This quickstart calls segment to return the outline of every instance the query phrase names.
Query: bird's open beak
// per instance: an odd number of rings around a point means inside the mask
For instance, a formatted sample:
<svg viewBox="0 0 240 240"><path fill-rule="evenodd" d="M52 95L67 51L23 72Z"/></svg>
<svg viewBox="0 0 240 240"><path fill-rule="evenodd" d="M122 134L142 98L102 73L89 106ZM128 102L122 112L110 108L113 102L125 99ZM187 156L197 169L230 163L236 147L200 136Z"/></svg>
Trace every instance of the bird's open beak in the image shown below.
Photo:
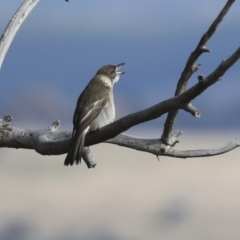
<svg viewBox="0 0 240 240"><path fill-rule="evenodd" d="M117 65L116 66L116 72L118 75L123 74L126 72L121 72L117 71L126 63L121 63Z"/></svg>

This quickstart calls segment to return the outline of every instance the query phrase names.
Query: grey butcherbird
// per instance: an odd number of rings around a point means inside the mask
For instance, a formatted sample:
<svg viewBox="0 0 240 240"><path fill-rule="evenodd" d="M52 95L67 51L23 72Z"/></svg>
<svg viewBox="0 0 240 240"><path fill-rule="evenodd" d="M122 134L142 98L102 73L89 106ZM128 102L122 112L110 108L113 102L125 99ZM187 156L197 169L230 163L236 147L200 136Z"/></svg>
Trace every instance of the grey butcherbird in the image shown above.
<svg viewBox="0 0 240 240"><path fill-rule="evenodd" d="M123 63L116 65L107 65L100 68L81 94L78 99L73 119L73 126L72 141L70 150L67 155L65 160L64 165L74 165L74 161L77 165L81 160L82 150L84 146L85 136L88 131L93 131L99 129L108 124L114 121L115 117L115 110L113 90L114 83L116 83L124 72L117 71L125 64Z"/></svg>

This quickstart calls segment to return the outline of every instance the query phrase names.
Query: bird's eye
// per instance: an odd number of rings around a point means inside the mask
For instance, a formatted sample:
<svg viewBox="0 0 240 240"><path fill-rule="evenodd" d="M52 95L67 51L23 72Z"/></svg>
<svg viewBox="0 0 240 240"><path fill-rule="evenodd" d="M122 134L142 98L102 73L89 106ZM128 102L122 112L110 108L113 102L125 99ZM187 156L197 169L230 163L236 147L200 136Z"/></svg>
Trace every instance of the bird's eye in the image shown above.
<svg viewBox="0 0 240 240"><path fill-rule="evenodd" d="M112 74L115 74L115 71L113 70L109 72Z"/></svg>

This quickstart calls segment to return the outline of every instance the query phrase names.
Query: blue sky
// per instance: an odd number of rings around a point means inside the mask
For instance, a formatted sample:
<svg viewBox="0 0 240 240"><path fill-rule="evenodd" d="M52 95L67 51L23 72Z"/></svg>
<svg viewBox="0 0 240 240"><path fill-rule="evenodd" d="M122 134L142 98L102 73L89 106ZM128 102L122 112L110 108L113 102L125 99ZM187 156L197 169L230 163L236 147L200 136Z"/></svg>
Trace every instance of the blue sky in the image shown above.
<svg viewBox="0 0 240 240"><path fill-rule="evenodd" d="M124 71L126 72L115 87L117 118L152 105L173 95L177 81L185 64L187 58L196 46L201 36L207 29L226 1L220 0L209 1L205 0L199 1L169 1L151 0L147 1L137 0L105 1L87 0L79 1L71 0L67 3L63 0L54 0L50 1L42 0L31 13L18 32L3 64L0 75L1 81L0 93L1 97L0 109L1 115L8 113L13 116L15 126L29 127L35 125L43 128L56 119L60 119L64 129L71 130L71 121L77 98L85 86L101 65L125 62ZM238 127L240 118L239 103L240 64L238 62L220 81L200 97L194 100L193 104L202 111L201 119L196 119L187 113L181 112L176 124L176 129L187 128L221 128ZM207 46L213 51L209 54L203 54L197 63L202 63L201 69L192 77L189 86L193 85L196 81L198 74L208 75L219 64L222 59L226 58L239 46L240 34L240 24L239 20L240 4L237 0L232 8ZM2 32L13 14L23 1L15 0L8 3L0 1L0 31ZM162 126L166 116L142 126L144 127Z"/></svg>

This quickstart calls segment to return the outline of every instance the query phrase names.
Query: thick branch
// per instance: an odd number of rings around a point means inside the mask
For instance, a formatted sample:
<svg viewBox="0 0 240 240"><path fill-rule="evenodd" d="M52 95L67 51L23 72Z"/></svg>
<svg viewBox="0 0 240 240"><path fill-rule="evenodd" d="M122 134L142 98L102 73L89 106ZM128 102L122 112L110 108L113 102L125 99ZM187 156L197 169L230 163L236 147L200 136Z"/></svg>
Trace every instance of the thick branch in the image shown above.
<svg viewBox="0 0 240 240"><path fill-rule="evenodd" d="M29 149L35 149L39 153L43 155L57 155L66 153L70 145L70 140L71 132L57 132L60 125L58 120L54 122L51 126L44 129L35 131L11 127L10 124L12 118L8 115L1 119L0 120L0 147L22 148ZM118 145L141 151L147 152L159 156L164 156L180 158L201 157L207 157L222 154L232 150L240 146L240 137L222 147L210 149L203 149L182 151L170 149L165 150L166 145L159 139L148 139L138 138L121 134L116 137L105 142ZM88 147L84 147L83 157L88 167L91 168L97 166ZM178 132L175 137L178 138L181 132Z"/></svg>
<svg viewBox="0 0 240 240"><path fill-rule="evenodd" d="M71 141L71 132L58 132L60 125L60 121L58 120L54 121L50 126L44 129L38 130L31 130L18 128L10 126L12 120L12 116L6 115L0 121L0 147L16 148L29 149L33 149L37 152L44 155L57 155L66 153L69 149ZM97 165L90 151L89 147L85 147L83 150L83 159L88 167L89 168L93 168ZM64 140L69 139L66 141Z"/></svg>
<svg viewBox="0 0 240 240"><path fill-rule="evenodd" d="M187 84L189 80L193 73L197 70L199 66L195 65L195 63L201 54L205 52L210 52L210 50L205 46L208 40L212 37L216 30L218 26L228 12L235 0L228 0L226 4L215 20L213 22L207 31L202 37L198 44L196 48L191 54L188 59L184 69L178 82L176 91L175 92L175 96L176 96L184 92L186 89ZM171 136L176 118L179 110L175 110L170 112L169 113L165 122L164 127L163 133L161 139L168 145L171 141Z"/></svg>
<svg viewBox="0 0 240 240"><path fill-rule="evenodd" d="M0 39L0 70L5 57L10 46L17 32L21 25L35 6L37 5L40 0L25 0L24 2L17 11L12 18L6 28L3 34Z"/></svg>

